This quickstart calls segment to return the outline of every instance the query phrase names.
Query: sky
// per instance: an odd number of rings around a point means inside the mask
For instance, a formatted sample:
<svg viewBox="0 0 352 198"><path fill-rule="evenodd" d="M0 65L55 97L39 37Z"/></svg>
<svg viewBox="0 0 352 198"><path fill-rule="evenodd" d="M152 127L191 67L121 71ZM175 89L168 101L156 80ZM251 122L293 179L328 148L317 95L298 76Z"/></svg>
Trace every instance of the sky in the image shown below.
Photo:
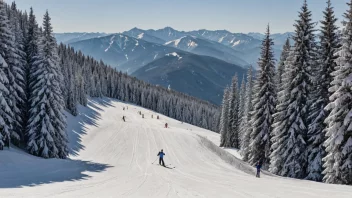
<svg viewBox="0 0 352 198"><path fill-rule="evenodd" d="M178 30L185 30L185 31L202 29L215 30L228 30L232 32L240 32L244 33L253 32L264 32L269 22L272 33L282 33L294 30L293 24L303 3L303 0L16 0L17 7L22 10L28 10L32 6L40 25L46 9L48 10L51 17L54 28L54 32L60 33L65 32L100 32L113 33L122 32L130 29L136 27L143 29L159 29L168 26ZM307 0L309 8L312 12L314 21L318 21L322 19L322 12L326 6L326 0ZM343 13L349 8L346 4L349 0L331 0L334 7L336 15L341 21ZM13 0L4 0L9 4Z"/></svg>

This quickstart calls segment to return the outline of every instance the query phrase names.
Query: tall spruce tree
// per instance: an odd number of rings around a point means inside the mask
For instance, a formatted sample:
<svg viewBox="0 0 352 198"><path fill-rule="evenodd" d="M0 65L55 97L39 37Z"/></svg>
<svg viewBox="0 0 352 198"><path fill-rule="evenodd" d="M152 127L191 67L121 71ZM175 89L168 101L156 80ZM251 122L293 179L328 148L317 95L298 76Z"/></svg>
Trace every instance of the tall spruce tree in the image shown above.
<svg viewBox="0 0 352 198"><path fill-rule="evenodd" d="M329 89L332 95L330 97L330 102L325 109L331 112L324 122L328 125L326 129L326 135L327 139L324 144L326 148L327 156L323 158L324 164L324 176L323 180L328 183L343 184L352 185L352 119L351 121L352 115L351 113L352 109L352 98L351 94L352 90L352 42L352 0L348 3L349 9L344 15L345 20L343 24L344 28L342 34L341 46L337 52L338 58L335 60L337 65L332 73L334 78Z"/></svg>
<svg viewBox="0 0 352 198"><path fill-rule="evenodd" d="M249 157L249 149L251 128L249 124L249 122L251 118L251 113L253 109L252 103L253 85L253 76L252 67L250 67L247 72L247 80L245 97L244 108L243 118L241 119L240 130L240 140L241 154L243 157L243 161L248 161Z"/></svg>
<svg viewBox="0 0 352 198"><path fill-rule="evenodd" d="M255 164L259 161L263 163L264 167L269 165L270 145L271 147L270 139L272 131L273 115L275 111L276 99L275 90L276 92L275 83L275 64L273 51L272 47L274 44L270 36L270 30L268 25L266 35L262 43L261 56L258 63L259 67L255 86L259 89L255 96L256 98L256 103L253 104L254 110L253 108L254 114L252 118L253 128L252 132L250 135L251 142L250 145L250 150L249 163Z"/></svg>
<svg viewBox="0 0 352 198"><path fill-rule="evenodd" d="M239 127L241 122L241 121L243 117L245 106L245 100L246 96L245 98L246 92L246 84L245 77L244 74L241 82L241 85L239 93L239 109L238 113L239 121Z"/></svg>
<svg viewBox="0 0 352 198"><path fill-rule="evenodd" d="M37 146L34 141L29 141L31 134L28 134L29 127L28 129L29 122L31 103L30 101L32 92L31 85L32 80L31 77L31 73L35 72L38 64L40 63L41 58L39 54L39 34L37 21L32 8L30 8L28 23L28 27L26 35L24 48L25 52L25 56L26 62L24 70L24 82L25 94L26 94L24 103L23 126L24 131L26 135L24 140L27 144L27 149L34 149L29 151L30 153L34 153L34 150L37 150Z"/></svg>
<svg viewBox="0 0 352 198"><path fill-rule="evenodd" d="M322 172L323 171L322 164L322 159L325 154L323 144L325 140L325 134L324 130L327 126L323 123L329 113L323 109L329 104L329 94L328 90L333 78L331 75L336 65L334 61L336 60L335 52L338 47L337 33L336 20L330 0L328 0L326 9L324 12L324 20L320 22L322 25L321 30L319 54L319 62L318 67L314 68L314 78L313 82L314 87L311 92L309 116L308 139L308 162L307 175L306 179L317 181L321 181L323 177Z"/></svg>
<svg viewBox="0 0 352 198"><path fill-rule="evenodd" d="M229 121L229 103L228 101L230 93L229 93L230 91L229 87L226 87L224 91L223 99L221 108L220 125L220 129L219 127L221 138L220 143L220 147L226 147L227 145L228 139Z"/></svg>
<svg viewBox="0 0 352 198"><path fill-rule="evenodd" d="M16 143L20 143L24 141L23 119L24 113L23 109L25 100L24 83L24 70L26 62L25 58L24 47L24 42L23 31L20 26L20 16L18 13L16 5L14 1L11 6L11 10L9 11L10 15L10 19L11 29L13 33L13 49L14 49L11 63L11 67L9 67L9 90L11 94L12 107L14 114L13 121L14 119L13 129L15 133L19 135L19 139L15 138L21 142L16 141Z"/></svg>
<svg viewBox="0 0 352 198"><path fill-rule="evenodd" d="M10 64L12 64L13 55L14 51L12 43L13 36L9 26L9 23L6 12L6 6L4 2L0 0L0 150L2 150L5 145L9 146L11 138L18 138L18 134L14 132L12 127L14 114L11 108L11 93L9 92L9 88L10 82L8 78L10 70Z"/></svg>
<svg viewBox="0 0 352 198"><path fill-rule="evenodd" d="M296 178L305 178L307 167L307 140L309 97L309 92L311 89L311 68L314 68L316 63L316 57L314 29L314 24L311 18L311 13L308 9L306 1L305 1L299 13L299 17L294 26L296 29L293 38L295 42L294 46L286 64L285 73L289 75L285 81L285 90L282 99L278 105L286 110L279 109L278 116L274 126L276 128L271 142L275 142L272 147L273 152L271 156L271 163L270 170L275 173L284 176Z"/></svg>
<svg viewBox="0 0 352 198"><path fill-rule="evenodd" d="M284 46L281 54L279 63L278 63L276 75L277 81L277 86L278 90L279 90L282 83L282 77L284 72L285 66L285 62L287 58L289 55L290 49L291 47L289 38L287 38L287 39Z"/></svg>
<svg viewBox="0 0 352 198"><path fill-rule="evenodd" d="M238 127L239 121L238 113L239 111L239 97L238 84L238 80L237 73L232 79L232 83L231 83L228 101L229 105L228 114L229 124L228 135L226 140L225 147L238 148L239 148L239 125Z"/></svg>
<svg viewBox="0 0 352 198"><path fill-rule="evenodd" d="M52 32L52 29L48 12L46 12L44 16L43 27L43 33L40 44L40 55L42 59L36 62L36 67L34 72L32 69L31 78L31 89L32 93L29 126L29 131L30 137L28 146L31 153L45 158L65 158L68 154L68 139L65 129L66 123L63 111L64 107L64 103L60 85L63 83L63 79L59 65L59 60L57 52L57 44Z"/></svg>
<svg viewBox="0 0 352 198"><path fill-rule="evenodd" d="M291 62L294 58L293 51L290 51L289 55L286 60L284 64L285 64L284 71L282 75L282 82L278 90L277 99L276 112L273 116L274 118L272 140L271 138L272 143L271 150L269 171L275 174L280 174L283 169L283 165L286 155L287 155L286 150L286 143L287 145L289 140L288 125L288 118L287 109L289 102L289 96L290 98L289 89L290 83L292 79L290 66L292 66Z"/></svg>

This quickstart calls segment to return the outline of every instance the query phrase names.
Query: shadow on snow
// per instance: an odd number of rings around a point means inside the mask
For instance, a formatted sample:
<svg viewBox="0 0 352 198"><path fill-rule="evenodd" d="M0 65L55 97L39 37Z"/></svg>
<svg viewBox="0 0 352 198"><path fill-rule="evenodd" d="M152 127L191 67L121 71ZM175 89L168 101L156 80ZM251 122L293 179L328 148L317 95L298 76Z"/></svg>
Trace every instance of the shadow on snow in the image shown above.
<svg viewBox="0 0 352 198"><path fill-rule="evenodd" d="M77 156L80 150L84 149L84 146L82 144L82 136L86 135L87 131L87 127L91 126L98 127L97 121L101 119L101 115L99 112L104 111L98 106L105 106L105 107L109 106L113 107L112 103L112 99L106 98L95 98L93 99L88 99L88 103L86 107L79 105L78 110L79 114L75 117L68 113L66 113L68 125L67 130L68 135L69 139L70 155Z"/></svg>
<svg viewBox="0 0 352 198"><path fill-rule="evenodd" d="M27 186L35 186L45 184L60 182L85 180L90 178L89 172L101 172L112 166L104 164L96 163L88 161L65 159L66 160L58 159L47 159L39 158L13 148L12 150L5 150L0 153L0 173L1 177L0 182L0 188L19 188Z"/></svg>

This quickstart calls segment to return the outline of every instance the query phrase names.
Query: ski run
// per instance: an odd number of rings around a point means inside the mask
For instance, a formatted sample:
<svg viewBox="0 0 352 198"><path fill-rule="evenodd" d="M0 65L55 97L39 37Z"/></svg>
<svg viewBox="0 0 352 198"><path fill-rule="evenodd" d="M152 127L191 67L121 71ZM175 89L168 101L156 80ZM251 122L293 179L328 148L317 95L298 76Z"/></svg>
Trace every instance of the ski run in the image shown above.
<svg viewBox="0 0 352 198"><path fill-rule="evenodd" d="M15 197L120 197L235 197L255 197L314 198L351 197L352 190L351 186L329 184L279 177L263 172L261 178L255 178L255 168L235 157L229 152L239 155L235 150L225 151L217 146L220 142L219 134L172 119L140 107L106 98L100 99L89 99L87 107L79 106L77 118L66 113L68 122L67 131L70 142L69 146L70 152L69 159L46 159L35 157L13 147L0 152L0 198ZM158 165L157 154L162 148L166 154L164 158L167 168ZM126 123L121 119L124 115ZM168 128L164 127L168 122Z"/></svg>

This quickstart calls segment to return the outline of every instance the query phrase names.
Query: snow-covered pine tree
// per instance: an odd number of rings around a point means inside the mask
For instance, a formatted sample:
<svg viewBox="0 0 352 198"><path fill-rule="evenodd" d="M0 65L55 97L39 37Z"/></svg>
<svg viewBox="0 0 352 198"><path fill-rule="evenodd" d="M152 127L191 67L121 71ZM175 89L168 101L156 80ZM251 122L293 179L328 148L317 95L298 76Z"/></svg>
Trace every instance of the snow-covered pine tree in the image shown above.
<svg viewBox="0 0 352 198"><path fill-rule="evenodd" d="M282 75L282 82L278 90L277 99L276 112L273 116L274 118L272 138L271 139L272 144L271 148L272 152L270 156L270 162L269 171L275 174L280 174L283 169L283 164L285 157L287 154L285 149L287 144L289 140L288 125L288 119L289 115L287 113L287 106L288 108L290 94L289 93L290 87L290 83L294 77L291 74L292 71L290 67L295 57L293 51L291 50L284 64L285 65L283 74Z"/></svg>
<svg viewBox="0 0 352 198"><path fill-rule="evenodd" d="M228 136L229 116L229 102L228 102L230 91L229 87L224 88L224 92L221 109L220 124L219 129L221 137L220 146L221 147L225 147L228 140Z"/></svg>
<svg viewBox="0 0 352 198"><path fill-rule="evenodd" d="M68 99L67 108L71 113L71 114L75 116L78 114L77 109L77 98L76 93L77 95L76 86L76 82L74 70L73 66L75 63L71 59L72 63L68 65Z"/></svg>
<svg viewBox="0 0 352 198"><path fill-rule="evenodd" d="M277 70L276 76L277 80L277 103L275 109L275 113L273 116L274 119L272 136L271 140L272 144L271 146L271 150L274 151L270 156L270 164L269 169L272 173L277 174L282 169L281 164L282 166L282 158L281 158L283 154L281 153L283 149L277 147L283 147L285 141L287 137L287 133L285 128L287 123L286 113L288 100L288 94L286 93L288 84L290 81L290 72L289 68L284 65L289 65L290 60L294 56L290 56L291 51L291 47L289 42L289 38L288 38L283 48L283 51L281 55L279 64Z"/></svg>
<svg viewBox="0 0 352 198"><path fill-rule="evenodd" d="M30 100L31 104L28 135L29 134L28 150L33 154L46 158L66 158L68 154L68 138L65 130L66 122L64 114L64 103L60 84L63 83L63 79L59 65L59 58L57 52L57 45L52 32L52 28L48 12L46 12L44 16L43 27L43 34L40 43L40 52L41 60L37 60L35 63L35 67L31 68L31 88L32 96Z"/></svg>
<svg viewBox="0 0 352 198"><path fill-rule="evenodd" d="M251 127L249 126L249 122L251 118L251 116L250 112L252 112L253 108L252 104L253 84L253 79L252 66L248 69L247 76L247 80L245 97L243 118L241 119L240 130L240 137L241 143L240 141L241 154L243 157L243 161L248 161L249 157L249 149L250 139Z"/></svg>
<svg viewBox="0 0 352 198"><path fill-rule="evenodd" d="M6 13L5 3L2 1L0 1L0 150L3 150L4 146L8 144L11 138L12 122L13 113L8 103L9 95L9 91L7 87L9 81L6 75L9 69L7 61L5 60L8 52L7 47L8 40L11 36Z"/></svg>
<svg viewBox="0 0 352 198"><path fill-rule="evenodd" d="M24 105L23 128L26 134L25 137L25 141L27 144L28 149L30 134L28 134L28 130L30 111L31 105L30 101L31 95L32 90L30 85L32 80L30 75L33 69L34 71L40 61L39 50L39 44L38 25L32 8L31 7L28 19L28 24L23 27L27 29L24 48L26 57L26 62L24 71L25 73L24 77L25 91L26 97L25 95L25 100ZM29 151L31 154L38 147L33 140L30 144L32 149L34 149L33 151Z"/></svg>
<svg viewBox="0 0 352 198"><path fill-rule="evenodd" d="M232 81L229 92L228 103L228 122L229 120L228 126L228 130L227 137L225 143L225 147L237 148L238 150L239 146L239 132L238 128L239 120L238 114L239 110L239 99L238 84L238 80L237 73L232 79Z"/></svg>
<svg viewBox="0 0 352 198"><path fill-rule="evenodd" d="M86 94L85 85L84 77L81 75L79 75L78 78L78 84L77 82L78 90L78 100L79 104L84 105L82 106L87 106L87 102L88 103Z"/></svg>
<svg viewBox="0 0 352 198"><path fill-rule="evenodd" d="M296 178L306 178L307 162L307 140L309 97L309 92L312 87L311 80L311 68L315 67L316 60L315 48L314 24L311 18L311 13L308 9L306 1L304 3L299 14L299 18L294 25L296 29L293 38L295 42L285 67L285 75L289 75L284 81L285 90L281 97L276 117L274 135L272 139L273 144L272 148L273 152L271 156L271 163L270 170L274 173L284 176Z"/></svg>
<svg viewBox="0 0 352 198"><path fill-rule="evenodd" d="M269 165L269 159L271 143L270 141L272 130L273 119L273 115L275 112L276 99L275 74L275 63L273 51L272 47L274 44L270 36L270 30L268 25L266 35L262 43L261 56L258 63L259 67L256 80L256 85L255 85L258 89L255 95L256 99L255 98L256 103L253 103L253 108L252 125L253 129L250 135L251 142L250 143L250 148L249 163L254 164L260 161L263 165L265 167Z"/></svg>
<svg viewBox="0 0 352 198"><path fill-rule="evenodd" d="M330 102L325 109L331 112L324 122L328 125L326 129L326 135L327 139L324 144L326 148L327 156L323 158L324 164L324 182L329 183L352 185L352 119L351 121L352 115L351 113L352 109L352 98L351 94L352 80L351 75L352 77L352 0L348 3L349 9L344 15L345 21L343 22L344 28L342 34L341 46L336 53L338 57L336 61L337 66L332 74L334 78L329 89L332 95L330 97Z"/></svg>
<svg viewBox="0 0 352 198"><path fill-rule="evenodd" d="M246 84L245 77L243 74L243 76L240 89L239 94L239 109L238 114L239 122L238 126L240 126L241 121L243 118L244 111L245 105L245 100L246 96L245 98L246 92ZM240 138L241 140L241 136L240 134Z"/></svg>
<svg viewBox="0 0 352 198"><path fill-rule="evenodd" d="M13 45L14 53L11 67L9 67L12 77L9 77L11 88L10 91L12 99L12 107L14 114L14 119L13 130L20 136L19 140L23 142L25 133L22 127L23 125L23 120L24 112L23 110L25 98L24 85L24 70L26 62L25 58L24 47L24 42L23 31L20 26L20 16L17 9L15 2L13 2L11 6L10 15L10 23L11 29L13 33ZM17 144L21 142L16 142Z"/></svg>
<svg viewBox="0 0 352 198"><path fill-rule="evenodd" d="M287 58L289 55L290 49L291 47L289 38L287 38L287 39L284 46L281 54L279 63L278 63L276 75L277 81L277 88L280 89L279 87L281 86L282 82L282 76L284 72L285 64L285 62Z"/></svg>
<svg viewBox="0 0 352 198"><path fill-rule="evenodd" d="M326 9L324 12L324 20L320 22L322 25L321 30L319 54L319 63L315 69L314 67L314 81L313 79L314 86L311 91L309 114L308 141L308 160L307 175L306 179L317 181L321 181L323 177L322 172L323 171L322 164L322 159L325 154L325 150L323 146L325 139L325 132L323 131L326 127L324 121L329 113L323 109L329 104L329 94L328 90L333 78L331 75L336 65L334 61L336 60L335 52L338 47L336 22L338 18L335 18L333 9L330 0L328 0Z"/></svg>
<svg viewBox="0 0 352 198"><path fill-rule="evenodd" d="M15 42L15 38L11 28L11 26L6 9L6 4L2 1L0 1L0 53L2 57L2 71L7 76L3 76L3 82L5 86L2 89L2 99L6 100L3 105L4 109L3 110L3 128L3 141L8 147L11 139L18 140L20 139L18 128L19 124L16 116L21 114L16 102L20 99L17 94L17 90L21 88L16 84L16 74L20 72L17 67L18 66L17 61L18 57L16 53ZM7 110L6 106L10 107ZM11 13L11 11L8 12Z"/></svg>

